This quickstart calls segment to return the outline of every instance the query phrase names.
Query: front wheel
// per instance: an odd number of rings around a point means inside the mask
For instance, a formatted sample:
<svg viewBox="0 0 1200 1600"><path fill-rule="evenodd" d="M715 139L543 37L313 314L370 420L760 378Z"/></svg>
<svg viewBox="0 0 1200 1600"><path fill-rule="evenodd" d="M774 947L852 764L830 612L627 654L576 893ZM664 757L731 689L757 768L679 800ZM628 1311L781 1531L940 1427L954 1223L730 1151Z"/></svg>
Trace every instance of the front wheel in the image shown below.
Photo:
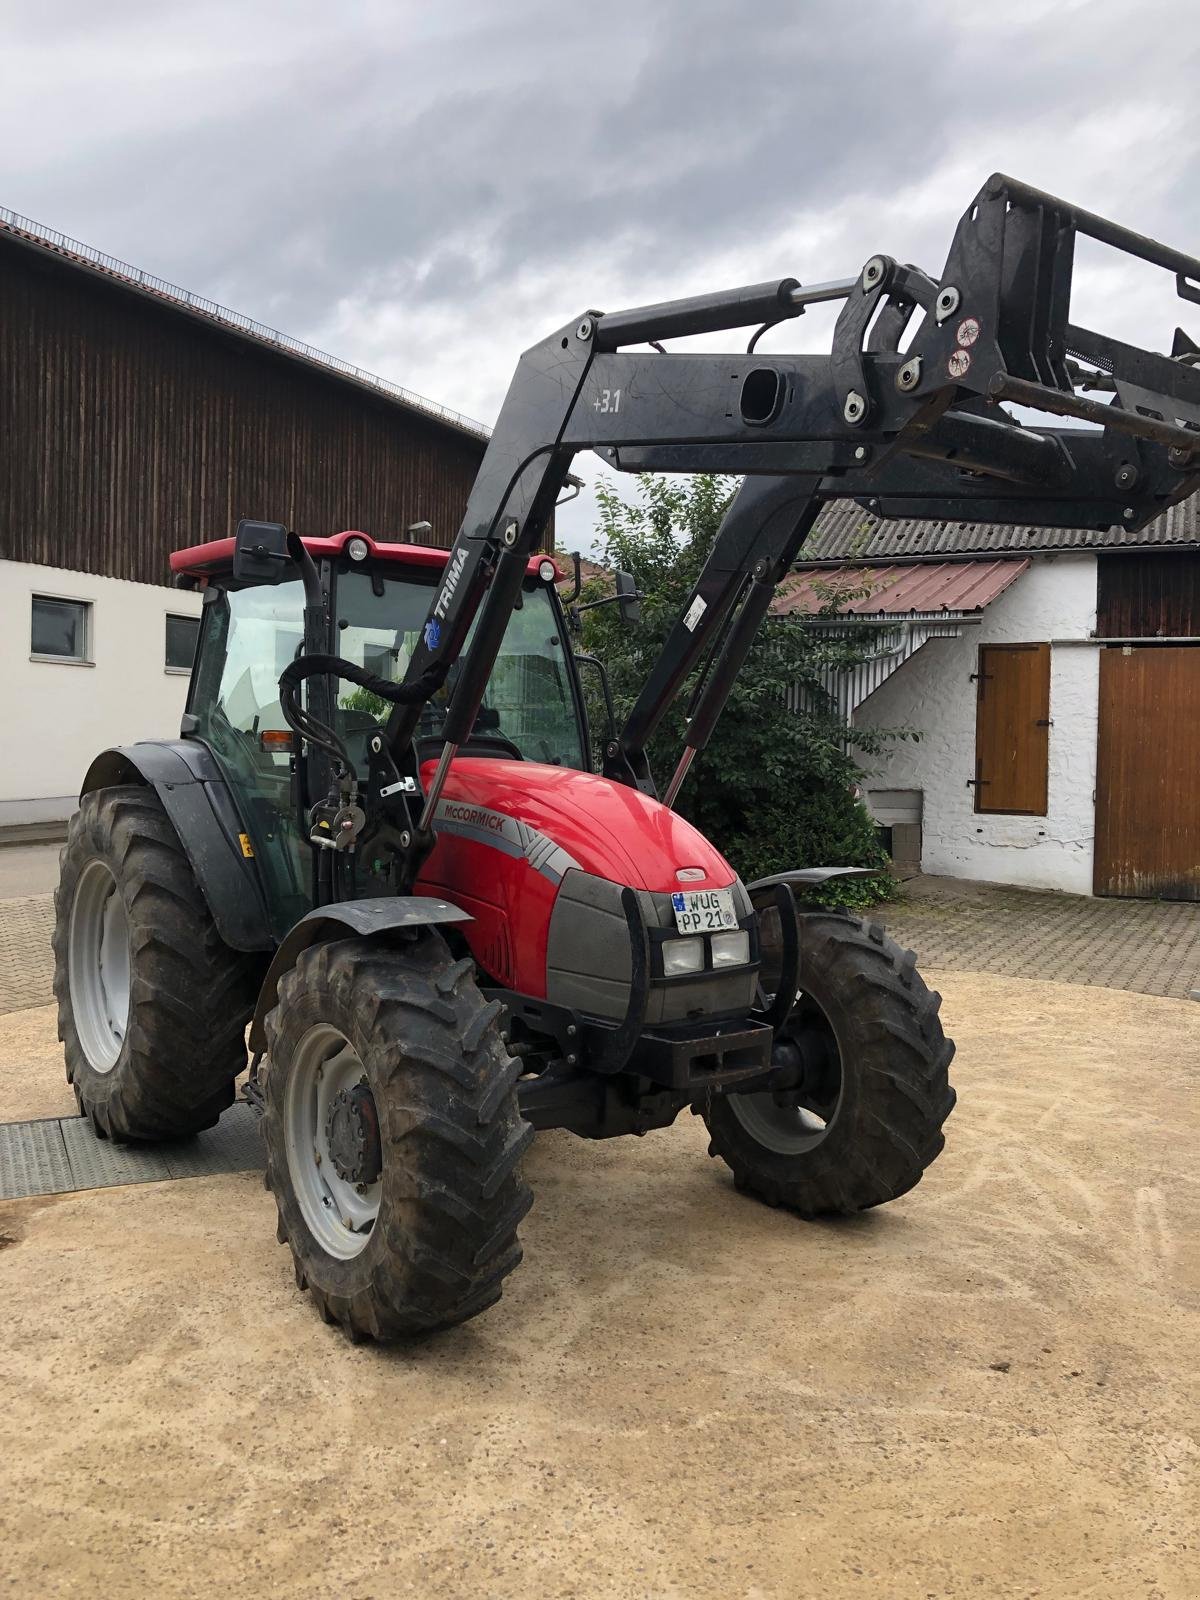
<svg viewBox="0 0 1200 1600"><path fill-rule="evenodd" d="M438 933L426 929L401 945L344 938L307 949L280 982L278 1003L266 1019L269 1060L264 1121L268 1178L279 1212L279 1239L291 1247L298 1288L309 1291L325 1321L340 1325L350 1338L386 1341L464 1322L499 1299L503 1280L522 1259L516 1230L532 1200L518 1167L534 1129L520 1118L515 1085L521 1067L504 1046L500 1006L480 996L470 959L455 960Z"/></svg>
<svg viewBox="0 0 1200 1600"><path fill-rule="evenodd" d="M789 1087L717 1098L700 1109L711 1135L710 1153L724 1158L738 1185L774 1205L784 1204L805 1216L858 1212L896 1198L913 1188L944 1146L942 1127L956 1100L947 1075L954 1050L939 1021L940 996L929 990L916 970L914 954L902 951L877 925L831 911L801 915L800 991L794 1009L777 1036L773 1060Z"/></svg>

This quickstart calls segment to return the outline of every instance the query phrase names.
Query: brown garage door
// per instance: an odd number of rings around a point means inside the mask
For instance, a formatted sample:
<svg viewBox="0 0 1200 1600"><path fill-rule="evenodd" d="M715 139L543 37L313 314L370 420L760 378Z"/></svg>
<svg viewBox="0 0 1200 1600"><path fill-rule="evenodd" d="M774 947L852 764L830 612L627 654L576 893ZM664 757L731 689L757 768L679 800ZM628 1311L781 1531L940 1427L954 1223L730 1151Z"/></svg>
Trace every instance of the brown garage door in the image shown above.
<svg viewBox="0 0 1200 1600"><path fill-rule="evenodd" d="M1200 648L1196 647L1112 647L1101 651L1095 866L1094 888L1099 895L1200 901Z"/></svg>

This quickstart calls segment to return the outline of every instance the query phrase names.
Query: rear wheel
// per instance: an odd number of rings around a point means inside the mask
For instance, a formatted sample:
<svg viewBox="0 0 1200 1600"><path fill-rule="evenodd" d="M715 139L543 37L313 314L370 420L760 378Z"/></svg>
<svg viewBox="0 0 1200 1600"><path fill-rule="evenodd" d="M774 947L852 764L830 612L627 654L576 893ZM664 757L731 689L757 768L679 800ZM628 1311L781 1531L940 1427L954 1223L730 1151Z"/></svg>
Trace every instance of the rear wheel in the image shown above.
<svg viewBox="0 0 1200 1600"><path fill-rule="evenodd" d="M153 1140L188 1135L213 1125L234 1097L234 1083L246 1060L244 1036L257 989L257 962L223 943L173 826L152 789L129 785L86 794L69 826L55 899L55 991L68 1080L99 1136L123 1140Z"/></svg>
<svg viewBox="0 0 1200 1600"><path fill-rule="evenodd" d="M937 1018L941 997L929 990L917 972L913 953L903 951L877 926L834 912L815 912L801 917L800 991L793 1011L776 1038L774 1060L790 1084L786 1089L716 1098L702 1111L711 1136L710 1154L723 1157L740 1187L775 1205L784 1204L806 1215L857 1212L896 1198L913 1187L944 1146L942 1127L956 1100L947 1076L954 1049Z"/></svg>
<svg viewBox="0 0 1200 1600"><path fill-rule="evenodd" d="M532 1200L518 1168L534 1129L520 1118L515 1090L520 1064L509 1056L500 1032L502 1008L479 995L471 960L455 960L439 934L426 929L401 945L346 938L305 950L279 984L279 1002L266 1020L269 1059L265 1119L269 1183L277 1199L280 1240L291 1247L298 1287L308 1290L325 1320L340 1325L352 1339L409 1337L468 1320L498 1300L504 1279L522 1259L516 1231Z"/></svg>

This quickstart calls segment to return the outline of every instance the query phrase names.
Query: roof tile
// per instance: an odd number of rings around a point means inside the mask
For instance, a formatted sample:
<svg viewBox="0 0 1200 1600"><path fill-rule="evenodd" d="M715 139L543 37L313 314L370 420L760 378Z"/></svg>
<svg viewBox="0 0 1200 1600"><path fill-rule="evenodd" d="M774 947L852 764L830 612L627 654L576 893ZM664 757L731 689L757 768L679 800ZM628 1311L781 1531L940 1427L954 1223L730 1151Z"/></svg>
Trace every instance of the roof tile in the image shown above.
<svg viewBox="0 0 1200 1600"><path fill-rule="evenodd" d="M959 523L910 519L884 520L850 500L833 501L823 510L800 555L801 561L863 561L983 552L1034 552L1125 548L1200 547L1200 495L1194 495L1172 507L1140 531L1133 532L1116 525L1105 530L1052 528L1022 524Z"/></svg>
<svg viewBox="0 0 1200 1600"><path fill-rule="evenodd" d="M838 615L881 616L975 612L984 609L1031 566L1029 557L991 560L821 568L799 568L783 581L771 606L772 615L816 614L840 594L850 596L837 606Z"/></svg>

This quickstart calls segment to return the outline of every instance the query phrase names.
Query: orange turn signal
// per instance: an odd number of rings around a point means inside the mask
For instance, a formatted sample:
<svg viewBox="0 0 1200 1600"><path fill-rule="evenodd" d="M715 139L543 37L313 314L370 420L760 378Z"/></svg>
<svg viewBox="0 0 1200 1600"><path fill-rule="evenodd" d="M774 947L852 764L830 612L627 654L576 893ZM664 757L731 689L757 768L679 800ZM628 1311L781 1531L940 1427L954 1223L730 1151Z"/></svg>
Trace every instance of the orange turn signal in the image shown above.
<svg viewBox="0 0 1200 1600"><path fill-rule="evenodd" d="M276 730L268 729L260 732L259 736L260 746L264 751L275 752L291 752L293 736L289 729Z"/></svg>

